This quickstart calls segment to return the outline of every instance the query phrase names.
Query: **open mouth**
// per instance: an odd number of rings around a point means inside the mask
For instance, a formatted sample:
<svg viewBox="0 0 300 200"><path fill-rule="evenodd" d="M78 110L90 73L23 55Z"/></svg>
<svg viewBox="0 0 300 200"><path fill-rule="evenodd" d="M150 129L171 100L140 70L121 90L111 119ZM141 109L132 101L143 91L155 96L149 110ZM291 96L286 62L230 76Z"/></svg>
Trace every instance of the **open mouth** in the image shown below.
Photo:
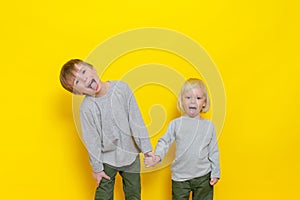
<svg viewBox="0 0 300 200"><path fill-rule="evenodd" d="M192 109L196 110L198 108L194 107L189 107L190 110L194 110Z"/></svg>
<svg viewBox="0 0 300 200"><path fill-rule="evenodd" d="M89 84L88 87L89 88L93 89L97 89L97 82L94 80L96 79L92 79Z"/></svg>

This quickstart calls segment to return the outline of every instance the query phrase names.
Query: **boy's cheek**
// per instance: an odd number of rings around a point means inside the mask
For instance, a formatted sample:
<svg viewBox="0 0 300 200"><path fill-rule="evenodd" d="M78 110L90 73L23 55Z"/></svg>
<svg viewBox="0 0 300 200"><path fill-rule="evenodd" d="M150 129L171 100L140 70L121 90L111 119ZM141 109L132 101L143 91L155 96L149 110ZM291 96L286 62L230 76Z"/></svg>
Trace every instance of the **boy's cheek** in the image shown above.
<svg viewBox="0 0 300 200"><path fill-rule="evenodd" d="M75 89L74 87L73 92L75 95L83 95L84 92L79 89Z"/></svg>

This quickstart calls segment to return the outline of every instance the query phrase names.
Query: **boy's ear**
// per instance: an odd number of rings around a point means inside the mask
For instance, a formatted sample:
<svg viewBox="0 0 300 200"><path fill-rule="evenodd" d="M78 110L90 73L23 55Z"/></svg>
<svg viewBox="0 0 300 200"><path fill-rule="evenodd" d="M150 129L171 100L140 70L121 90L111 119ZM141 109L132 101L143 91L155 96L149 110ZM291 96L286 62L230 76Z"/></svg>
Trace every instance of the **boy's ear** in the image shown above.
<svg viewBox="0 0 300 200"><path fill-rule="evenodd" d="M203 107L206 107L206 100L203 105Z"/></svg>

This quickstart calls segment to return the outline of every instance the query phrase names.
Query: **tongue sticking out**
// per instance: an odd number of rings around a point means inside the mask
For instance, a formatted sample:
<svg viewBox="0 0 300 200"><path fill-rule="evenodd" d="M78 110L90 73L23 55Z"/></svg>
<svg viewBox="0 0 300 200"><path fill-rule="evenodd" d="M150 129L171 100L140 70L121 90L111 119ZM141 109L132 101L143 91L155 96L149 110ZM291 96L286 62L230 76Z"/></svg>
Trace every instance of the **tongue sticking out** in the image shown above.
<svg viewBox="0 0 300 200"><path fill-rule="evenodd" d="M97 90L98 86L98 85L95 80L92 80L89 86L89 88L96 90Z"/></svg>
<svg viewBox="0 0 300 200"><path fill-rule="evenodd" d="M190 114L194 114L198 111L196 111L196 107L189 107L189 112Z"/></svg>

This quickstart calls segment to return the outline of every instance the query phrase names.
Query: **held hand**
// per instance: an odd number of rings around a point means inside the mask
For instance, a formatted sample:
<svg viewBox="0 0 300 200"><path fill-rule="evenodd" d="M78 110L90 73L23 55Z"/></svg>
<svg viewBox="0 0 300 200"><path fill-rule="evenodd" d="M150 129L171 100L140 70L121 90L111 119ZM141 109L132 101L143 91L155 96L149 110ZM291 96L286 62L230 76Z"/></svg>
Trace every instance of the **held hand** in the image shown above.
<svg viewBox="0 0 300 200"><path fill-rule="evenodd" d="M110 180L110 177L103 171L99 172L93 172L93 176L96 180L98 186L100 186L100 185L102 178L104 178L108 180Z"/></svg>
<svg viewBox="0 0 300 200"><path fill-rule="evenodd" d="M146 168L154 166L158 163L160 162L160 157L158 156L154 156L154 155L151 157L146 157L145 156L144 161Z"/></svg>
<svg viewBox="0 0 300 200"><path fill-rule="evenodd" d="M153 157L154 155L151 151L146 153L143 155L146 157Z"/></svg>
<svg viewBox="0 0 300 200"><path fill-rule="evenodd" d="M210 186L211 184L212 186L216 184L217 183L219 179L217 178L211 178L210 182Z"/></svg>

